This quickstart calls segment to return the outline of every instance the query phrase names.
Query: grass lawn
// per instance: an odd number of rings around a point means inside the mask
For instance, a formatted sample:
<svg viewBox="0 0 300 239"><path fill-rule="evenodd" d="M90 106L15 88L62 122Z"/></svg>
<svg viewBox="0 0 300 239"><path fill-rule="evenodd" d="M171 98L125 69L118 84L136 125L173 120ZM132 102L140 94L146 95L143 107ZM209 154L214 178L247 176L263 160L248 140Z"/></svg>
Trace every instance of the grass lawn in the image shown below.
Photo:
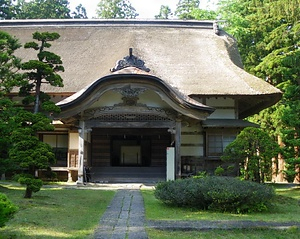
<svg viewBox="0 0 300 239"><path fill-rule="evenodd" d="M268 221L279 222L286 222L291 221L300 222L300 208L299 204L300 196L300 188L284 189L277 189L276 192L277 196L273 203L273 207L269 212L246 214L238 214L222 213L202 211L185 208L180 208L168 206L165 205L156 199L152 190L144 190L142 191L145 203L146 219L157 220L238 220ZM264 229L230 230L219 230L197 231L163 231L152 229L148 229L147 231L149 238L154 239L210 239L208 238L217 239L221 238L240 239L296 239L300 238L300 229L295 228L291 228L287 230Z"/></svg>
<svg viewBox="0 0 300 239"><path fill-rule="evenodd" d="M148 235L150 239L226 239L284 239L299 239L300 231L294 228L286 230L257 229L249 230L222 230L200 231L193 231L189 232L173 231L174 232L166 231L152 230L147 230Z"/></svg>
<svg viewBox="0 0 300 239"><path fill-rule="evenodd" d="M154 190L144 190L142 191L145 203L146 217L147 219L156 220L244 220L263 221L286 222L291 221L300 222L300 208L298 203L300 199L300 187L297 188L285 189L280 189L276 190L277 195L275 200L274 200L272 209L268 212L245 214L239 214L223 213L203 211L199 210L195 210L187 208L181 208L169 206L165 205L154 197Z"/></svg>
<svg viewBox="0 0 300 239"><path fill-rule="evenodd" d="M0 239L76 239L90 238L98 224L101 216L107 207L114 195L115 191L81 189L43 188L40 192L33 194L33 199L23 199L25 188L15 184L0 183L0 192L4 193L20 208L13 219L8 222L6 226L0 229ZM252 220L275 221L279 222L288 221L295 221L300 222L300 209L298 202L300 199L300 188L295 189L277 189L277 195L272 210L269 212L239 215L200 211L170 207L159 202L153 195L153 190L142 190L144 198L146 211L146 218L154 220ZM226 231L222 230L202 231L190 231L186 232L178 231L162 231L151 229L147 229L149 239L182 239L211 238L215 239L222 238L227 238L238 239L242 238L259 239L263 238L268 239L296 239L300 238L300 231L296 228L292 228L288 230L272 230L268 229L254 230L232 230Z"/></svg>
<svg viewBox="0 0 300 239"><path fill-rule="evenodd" d="M5 227L0 228L0 239L51 239L55 238L59 239L68 238L86 238L93 233L98 224L102 214L106 209L116 191L67 189L55 188L44 188L37 193L34 193L32 199L24 199L23 196L25 191L24 187L18 186L15 184L0 184L0 192L6 194L11 201L19 207L18 211L15 215L13 219L8 222Z"/></svg>

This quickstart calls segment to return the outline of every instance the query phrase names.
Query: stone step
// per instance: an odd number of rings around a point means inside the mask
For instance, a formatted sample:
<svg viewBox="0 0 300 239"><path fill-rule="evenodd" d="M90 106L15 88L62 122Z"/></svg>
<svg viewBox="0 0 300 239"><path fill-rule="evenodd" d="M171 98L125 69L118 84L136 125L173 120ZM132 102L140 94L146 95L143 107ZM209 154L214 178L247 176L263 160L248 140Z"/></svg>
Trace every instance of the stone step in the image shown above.
<svg viewBox="0 0 300 239"><path fill-rule="evenodd" d="M91 182L119 183L154 183L162 181L165 181L166 175L165 168L143 167L96 167L91 169Z"/></svg>

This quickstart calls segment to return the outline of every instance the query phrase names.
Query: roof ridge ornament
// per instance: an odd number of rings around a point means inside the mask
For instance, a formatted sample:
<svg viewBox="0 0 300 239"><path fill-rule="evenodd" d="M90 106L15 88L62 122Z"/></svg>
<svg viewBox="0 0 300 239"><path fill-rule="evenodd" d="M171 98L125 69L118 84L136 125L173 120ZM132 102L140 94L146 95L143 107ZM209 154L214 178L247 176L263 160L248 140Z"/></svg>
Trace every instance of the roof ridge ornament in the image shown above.
<svg viewBox="0 0 300 239"><path fill-rule="evenodd" d="M111 72L113 72L129 67L135 67L144 71L148 72L151 70L145 66L145 62L132 54L133 50L132 48L129 48L129 56L124 57L122 60L117 61L117 62L114 68L110 69Z"/></svg>
<svg viewBox="0 0 300 239"><path fill-rule="evenodd" d="M214 32L216 35L220 35L220 33L219 26L217 21L214 21L213 24L213 28Z"/></svg>

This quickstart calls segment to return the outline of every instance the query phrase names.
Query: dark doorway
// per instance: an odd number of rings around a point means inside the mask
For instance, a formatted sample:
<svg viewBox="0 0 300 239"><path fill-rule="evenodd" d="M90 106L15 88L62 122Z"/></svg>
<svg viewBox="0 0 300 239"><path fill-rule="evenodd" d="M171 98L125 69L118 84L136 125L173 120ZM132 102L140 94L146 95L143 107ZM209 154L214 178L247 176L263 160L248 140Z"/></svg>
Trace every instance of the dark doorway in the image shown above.
<svg viewBox="0 0 300 239"><path fill-rule="evenodd" d="M150 167L166 167L166 148L170 146L171 140L171 135L166 128L153 129L137 128L113 128L109 129L105 128L95 128L92 130L91 155L91 166L96 167Z"/></svg>
<svg viewBox="0 0 300 239"><path fill-rule="evenodd" d="M151 160L151 138L148 136L124 135L122 136L112 136L111 141L111 148L112 166L150 166Z"/></svg>

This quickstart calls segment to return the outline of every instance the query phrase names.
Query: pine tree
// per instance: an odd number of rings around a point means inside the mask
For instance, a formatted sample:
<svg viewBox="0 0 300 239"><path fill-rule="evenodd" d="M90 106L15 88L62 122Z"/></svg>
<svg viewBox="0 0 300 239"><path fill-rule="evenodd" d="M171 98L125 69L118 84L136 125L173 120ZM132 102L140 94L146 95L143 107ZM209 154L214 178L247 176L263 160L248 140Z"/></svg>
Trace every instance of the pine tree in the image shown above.
<svg viewBox="0 0 300 239"><path fill-rule="evenodd" d="M24 47L38 51L37 56L38 60L30 60L22 64L22 69L26 71L26 77L28 82L21 87L20 92L21 96L26 96L22 103L29 104L34 102L34 113L39 112L40 108L45 111L51 112L52 111L57 111L60 109L53 104L52 104L48 95L41 91L42 84L49 84L53 86L63 87L63 81L61 77L57 72L64 71L64 67L62 66L62 62L61 57L51 52L45 50L45 48L49 48L52 46L49 42L57 40L61 36L57 33L41 32L34 32L33 35L33 39L37 40L40 44L36 42L30 42L26 43ZM31 94L31 92L35 92L34 97Z"/></svg>

